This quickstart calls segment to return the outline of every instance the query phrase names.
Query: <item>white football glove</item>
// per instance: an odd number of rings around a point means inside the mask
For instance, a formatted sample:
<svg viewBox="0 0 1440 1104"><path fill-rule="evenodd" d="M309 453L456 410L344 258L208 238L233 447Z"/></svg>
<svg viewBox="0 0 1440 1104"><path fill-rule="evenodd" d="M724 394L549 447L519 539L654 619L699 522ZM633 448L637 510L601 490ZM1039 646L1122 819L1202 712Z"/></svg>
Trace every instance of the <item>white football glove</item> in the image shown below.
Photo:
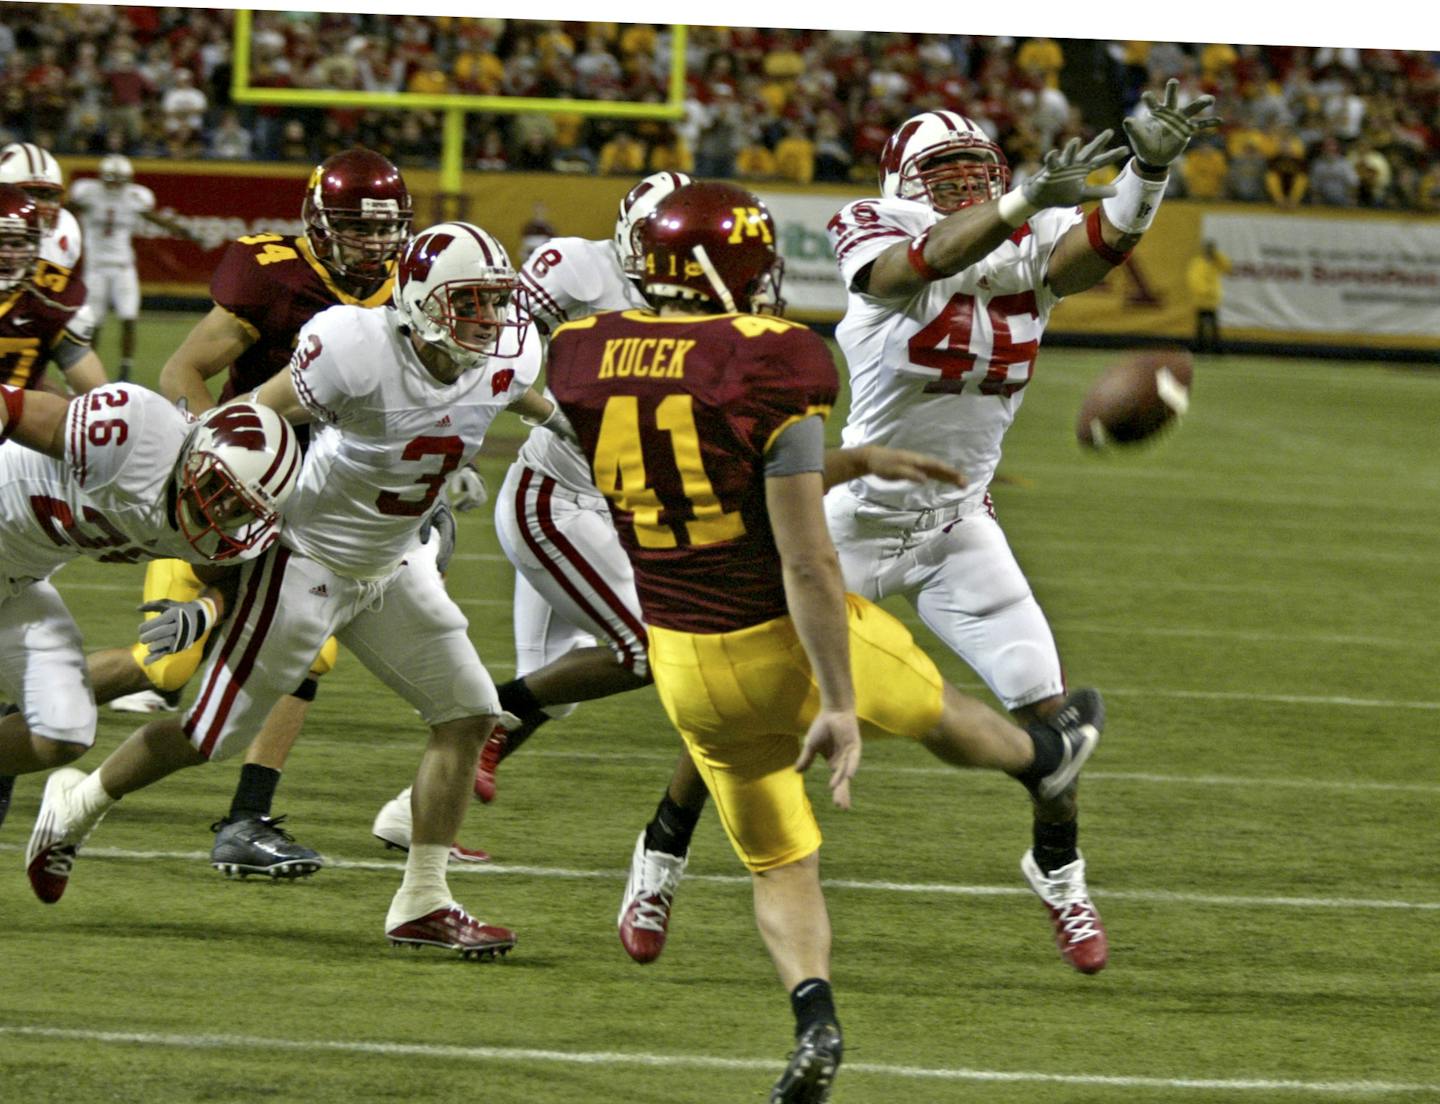
<svg viewBox="0 0 1440 1104"><path fill-rule="evenodd" d="M1115 189L1108 185L1088 185L1085 179L1096 169L1124 160L1130 154L1124 147L1102 148L1113 138L1113 130L1106 129L1082 148L1079 137L1070 139L1062 149L1047 151L1041 169L1023 183L1020 189L1026 201L1036 208L1071 207L1086 201L1106 198L1115 194Z"/></svg>
<svg viewBox="0 0 1440 1104"><path fill-rule="evenodd" d="M1213 106L1215 99L1210 95L1201 95L1181 109L1178 105L1179 80L1172 78L1165 85L1163 102L1159 101L1153 91L1146 90L1141 97L1142 108L1122 122L1136 158L1146 166L1157 169L1166 168L1184 152L1193 136L1200 131L1219 126L1223 120L1213 115L1196 117Z"/></svg>
<svg viewBox="0 0 1440 1104"><path fill-rule="evenodd" d="M441 498L425 519L419 531L419 538L422 544L428 544L432 538L438 541L436 560L437 569L443 575L447 569L455 548L456 538L456 523L451 507L445 499Z"/></svg>
<svg viewBox="0 0 1440 1104"><path fill-rule="evenodd" d="M217 619L217 608L213 600L203 597L197 600L182 603L167 599L148 602L138 607L139 612L159 615L143 621L138 630L138 641L150 649L144 662L147 666L165 656L185 651L201 639Z"/></svg>
<svg viewBox="0 0 1440 1104"><path fill-rule="evenodd" d="M484 505L488 500L488 489L481 474L468 464L457 469L446 478L446 489L450 504L457 511L466 512Z"/></svg>

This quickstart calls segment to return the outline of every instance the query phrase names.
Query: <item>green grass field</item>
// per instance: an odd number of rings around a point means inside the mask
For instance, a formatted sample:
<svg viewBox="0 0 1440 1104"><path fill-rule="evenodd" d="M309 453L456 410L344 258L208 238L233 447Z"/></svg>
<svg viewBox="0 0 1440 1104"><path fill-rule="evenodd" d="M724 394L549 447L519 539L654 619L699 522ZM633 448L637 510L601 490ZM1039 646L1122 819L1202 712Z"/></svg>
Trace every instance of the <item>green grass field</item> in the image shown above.
<svg viewBox="0 0 1440 1104"><path fill-rule="evenodd" d="M1098 459L1078 452L1071 425L1082 392L1114 353L1044 351L994 492L1001 518L1057 633L1070 680L1106 691L1110 726L1085 780L1082 843L1113 947L1109 969L1091 979L1071 972L1056 956L1044 913L1019 876L1029 811L1013 782L947 770L916 747L869 744L848 815L823 804L823 770L809 778L827 838L822 860L835 932L834 979L848 1047L836 1102L1246 1102L1439 1098L1440 778L1436 548L1440 541L1440 373L1373 364L1227 357L1198 363L1193 411L1180 431L1152 448ZM474 913L519 931L517 951L492 965L389 949L381 926L402 865L368 834L373 813L411 778L425 736L415 716L344 655L293 755L276 804L298 836L331 859L319 876L296 884L226 881L208 866L209 824L227 809L238 759L184 774L125 800L98 830L59 906L34 901L20 866L42 779L22 777L0 843L6 888L0 894L0 1098L7 1102L413 1102L703 1104L762 1100L782 1061L792 1021L752 922L747 880L712 815L701 822L665 957L643 969L624 956L613 925L633 839L657 802L679 745L650 690L591 704L546 730L503 768L497 803L471 808L463 840L494 852L493 867L453 871L452 887ZM464 516L451 585L492 674L511 673L510 578L486 512ZM77 562L58 581L93 648L131 640L142 571ZM155 315L142 325L147 380L195 317ZM507 416L486 446L485 473L496 488L524 427ZM103 709L98 749L79 764L91 769L136 723ZM917 629L949 678L978 691L974 676ZM113 364L113 323L100 351Z"/></svg>

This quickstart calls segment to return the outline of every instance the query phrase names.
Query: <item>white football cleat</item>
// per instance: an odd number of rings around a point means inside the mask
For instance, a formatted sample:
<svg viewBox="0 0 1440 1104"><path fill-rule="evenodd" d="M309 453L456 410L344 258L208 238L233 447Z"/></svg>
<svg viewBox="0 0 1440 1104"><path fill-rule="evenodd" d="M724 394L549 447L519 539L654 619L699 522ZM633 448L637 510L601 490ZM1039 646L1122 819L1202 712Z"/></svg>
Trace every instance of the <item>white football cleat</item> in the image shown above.
<svg viewBox="0 0 1440 1104"><path fill-rule="evenodd" d="M645 831L641 830L633 853L628 882L617 921L621 942L631 958L642 964L652 962L660 956L666 943L673 898L683 875L689 855L679 857L645 848Z"/></svg>
<svg viewBox="0 0 1440 1104"><path fill-rule="evenodd" d="M87 822L73 796L74 790L89 777L84 771L68 767L54 770L47 780L38 816L25 852L26 873L35 894L43 903L56 903L64 893L80 846L103 817L103 812Z"/></svg>
<svg viewBox="0 0 1440 1104"><path fill-rule="evenodd" d="M1027 850L1021 861L1022 872L1034 892L1041 898L1051 919L1056 944L1063 960L1078 971L1087 974L1098 973L1108 963L1108 941L1104 925L1088 893L1083 856L1071 863L1045 874L1034 860L1033 850Z"/></svg>
<svg viewBox="0 0 1440 1104"><path fill-rule="evenodd" d="M171 699L156 690L148 689L112 699L107 705L113 710L123 712L148 714L179 711L179 695L177 691Z"/></svg>
<svg viewBox="0 0 1440 1104"><path fill-rule="evenodd" d="M389 848L409 852L412 833L412 818L410 802L411 789L407 788L396 797L387 802L378 813L372 825L372 834ZM489 853L481 849L471 849L454 842L450 849L450 861L471 863L488 862L491 858Z"/></svg>

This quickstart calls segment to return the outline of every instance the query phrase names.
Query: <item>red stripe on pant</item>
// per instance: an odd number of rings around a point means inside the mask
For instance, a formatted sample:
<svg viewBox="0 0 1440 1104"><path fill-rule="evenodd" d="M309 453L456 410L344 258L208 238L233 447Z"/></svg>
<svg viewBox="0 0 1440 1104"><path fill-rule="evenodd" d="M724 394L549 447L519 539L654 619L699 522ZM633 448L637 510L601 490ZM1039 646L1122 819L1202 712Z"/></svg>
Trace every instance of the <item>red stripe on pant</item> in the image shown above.
<svg viewBox="0 0 1440 1104"><path fill-rule="evenodd" d="M226 686L224 693L207 728L198 750L209 759L236 697L251 673L258 653L264 642L278 605L286 567L291 554L288 548L277 546L260 610L249 642ZM227 639L224 653L212 672L212 679L205 689L207 697L221 671L228 669L227 659L245 626L238 618L236 628ZM253 608L255 595L260 588L252 584L246 599L246 615ZM191 716L199 715L197 709Z"/></svg>
<svg viewBox="0 0 1440 1104"><path fill-rule="evenodd" d="M636 620L624 603L570 542L563 535L555 524L551 511L551 502L556 480L542 475L536 501L536 517L542 532L564 559L594 590L609 609L611 614L635 634L637 646L643 649L648 639L644 625ZM572 599L598 624L608 628L610 621L597 610L550 558L528 528L527 494L535 474L532 469L526 468L521 478L517 492L516 509L522 535L531 551ZM632 670L638 658L630 643L607 632L624 653L623 665Z"/></svg>

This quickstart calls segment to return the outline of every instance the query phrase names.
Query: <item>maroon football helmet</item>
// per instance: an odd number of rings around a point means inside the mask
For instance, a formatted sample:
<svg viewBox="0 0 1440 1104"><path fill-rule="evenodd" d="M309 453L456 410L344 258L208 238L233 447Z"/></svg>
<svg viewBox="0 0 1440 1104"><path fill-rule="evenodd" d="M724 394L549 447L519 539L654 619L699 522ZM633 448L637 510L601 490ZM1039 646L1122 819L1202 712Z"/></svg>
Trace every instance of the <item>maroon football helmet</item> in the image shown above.
<svg viewBox="0 0 1440 1104"><path fill-rule="evenodd" d="M779 297L784 263L777 253L775 222L765 205L751 192L728 183L698 182L683 186L664 198L640 226L639 239L643 259L642 290L651 301L676 298L706 302L726 312L781 314L785 302Z"/></svg>
<svg viewBox="0 0 1440 1104"><path fill-rule="evenodd" d="M385 279L409 235L413 205L401 173L390 161L378 153L358 147L329 157L312 172L301 211L308 239L317 258L339 278L350 285L370 285Z"/></svg>
<svg viewBox="0 0 1440 1104"><path fill-rule="evenodd" d="M41 237L41 216L38 204L19 186L11 184L0 184L0 293L8 293L29 280L35 268Z"/></svg>

